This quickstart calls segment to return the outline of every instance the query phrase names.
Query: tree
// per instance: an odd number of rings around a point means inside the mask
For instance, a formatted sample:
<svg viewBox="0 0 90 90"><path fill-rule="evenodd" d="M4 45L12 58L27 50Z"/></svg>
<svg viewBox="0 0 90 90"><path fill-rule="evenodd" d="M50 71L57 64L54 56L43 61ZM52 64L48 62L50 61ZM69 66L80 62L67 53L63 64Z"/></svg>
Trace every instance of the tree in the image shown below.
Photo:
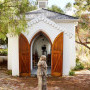
<svg viewBox="0 0 90 90"><path fill-rule="evenodd" d="M8 38L5 39L7 40L4 40L0 39L0 45L7 45L8 43Z"/></svg>
<svg viewBox="0 0 90 90"><path fill-rule="evenodd" d="M55 5L51 5L53 6L47 9L49 10L60 13L64 14L64 11L60 8Z"/></svg>
<svg viewBox="0 0 90 90"><path fill-rule="evenodd" d="M71 13L73 9L73 5L69 2L65 5L65 9L64 7L65 10L64 10L66 14L69 14L70 16L70 13L73 14Z"/></svg>
<svg viewBox="0 0 90 90"><path fill-rule="evenodd" d="M0 38L5 39L6 38L6 34L9 33L13 33L13 35L17 35L21 33L19 32L25 31L26 26L27 28L27 23L25 19L25 13L34 9L36 9L36 7L31 5L28 0L3 0L1 1L0 2Z"/></svg>
<svg viewBox="0 0 90 90"><path fill-rule="evenodd" d="M77 35L76 40L77 43L83 45L87 48L90 49L90 45L89 47L90 41L90 14L88 12L90 11L89 7L90 9L90 4L89 0L75 0L74 6L76 9L75 17L76 16L78 16L80 20L79 21L77 28L76 35Z"/></svg>
<svg viewBox="0 0 90 90"><path fill-rule="evenodd" d="M75 15L81 17L81 15L90 11L90 0L75 0L74 6L76 10L76 11Z"/></svg>
<svg viewBox="0 0 90 90"><path fill-rule="evenodd" d="M69 2L68 2L65 7L66 9L70 10L72 6L73 5Z"/></svg>
<svg viewBox="0 0 90 90"><path fill-rule="evenodd" d="M89 49L90 49L90 45L89 47L90 41L90 17L89 19L90 14L84 14L81 16L81 20L80 18L76 31L77 39L76 37L76 42L79 44L83 45Z"/></svg>

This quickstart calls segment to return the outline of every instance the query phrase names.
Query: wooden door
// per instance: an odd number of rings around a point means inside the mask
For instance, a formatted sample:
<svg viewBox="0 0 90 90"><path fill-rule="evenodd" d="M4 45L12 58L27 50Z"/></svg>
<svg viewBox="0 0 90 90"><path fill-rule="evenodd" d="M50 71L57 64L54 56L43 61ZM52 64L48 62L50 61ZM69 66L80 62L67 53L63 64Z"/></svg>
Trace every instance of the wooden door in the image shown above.
<svg viewBox="0 0 90 90"><path fill-rule="evenodd" d="M30 47L28 41L22 33L19 38L19 68L20 76L29 76L30 74Z"/></svg>
<svg viewBox="0 0 90 90"><path fill-rule="evenodd" d="M54 41L53 45L52 46L52 67L51 65L52 69L51 72L52 76L62 76L62 68L63 64L62 66L63 62L63 31L62 33L58 35Z"/></svg>

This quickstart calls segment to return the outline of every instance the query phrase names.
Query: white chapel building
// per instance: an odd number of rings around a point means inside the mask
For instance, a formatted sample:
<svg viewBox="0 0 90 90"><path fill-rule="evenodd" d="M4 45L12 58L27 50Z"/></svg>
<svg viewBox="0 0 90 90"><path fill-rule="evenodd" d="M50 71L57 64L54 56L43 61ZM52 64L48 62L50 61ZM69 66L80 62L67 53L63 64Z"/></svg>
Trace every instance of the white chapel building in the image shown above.
<svg viewBox="0 0 90 90"><path fill-rule="evenodd" d="M38 9L33 11L29 12L26 13L26 19L28 23L28 28L26 28L26 32L23 32L19 35L21 36L16 36L8 35L8 70L12 70L12 76L29 76L37 73L37 64L41 55L46 55L47 59L47 65L48 65L47 69L47 73L53 76L59 76L68 75L70 70L75 66L75 58L76 60L75 53L75 28L78 22L78 18L63 14L51 11L47 9L46 8L48 4L48 0L37 0L38 2Z"/></svg>

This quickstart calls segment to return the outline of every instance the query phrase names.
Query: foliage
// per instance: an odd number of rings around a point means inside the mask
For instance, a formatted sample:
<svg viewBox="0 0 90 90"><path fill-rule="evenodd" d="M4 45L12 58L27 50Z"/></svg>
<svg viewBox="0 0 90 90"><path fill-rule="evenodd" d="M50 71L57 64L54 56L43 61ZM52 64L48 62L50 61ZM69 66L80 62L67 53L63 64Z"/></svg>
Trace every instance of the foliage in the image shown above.
<svg viewBox="0 0 90 90"><path fill-rule="evenodd" d="M80 61L79 58L76 58L76 63L78 63Z"/></svg>
<svg viewBox="0 0 90 90"><path fill-rule="evenodd" d="M89 69L90 67L90 62L86 61L88 62L82 62L82 63L86 69Z"/></svg>
<svg viewBox="0 0 90 90"><path fill-rule="evenodd" d="M82 14L86 12L89 12L90 10L90 0L75 0L74 7L76 8L76 12L75 15L81 17Z"/></svg>
<svg viewBox="0 0 90 90"><path fill-rule="evenodd" d="M65 7L67 10L70 10L72 6L73 5L69 2L68 2Z"/></svg>
<svg viewBox="0 0 90 90"><path fill-rule="evenodd" d="M8 43L8 39L6 38L5 40L1 39L0 40L0 44L3 45L7 44Z"/></svg>
<svg viewBox="0 0 90 90"><path fill-rule="evenodd" d="M76 10L75 15L76 16L78 16L80 20L79 21L76 31L76 37L77 35L76 40L77 43L82 45L89 49L90 51L90 45L89 47L90 43L90 12L89 14L90 10L90 0L75 0L74 6Z"/></svg>
<svg viewBox="0 0 90 90"><path fill-rule="evenodd" d="M80 62L78 58L76 60L76 65L74 69L72 70L80 70L84 69L84 65Z"/></svg>
<svg viewBox="0 0 90 90"><path fill-rule="evenodd" d="M8 70L7 73L8 75L12 75L12 70Z"/></svg>
<svg viewBox="0 0 90 90"><path fill-rule="evenodd" d="M60 8L55 5L51 5L53 6L47 9L49 10L60 13L64 14L64 11Z"/></svg>
<svg viewBox="0 0 90 90"><path fill-rule="evenodd" d="M90 15L88 14L84 15L82 15L77 27L76 32L76 41L77 43L82 45L89 49L90 51L90 45L89 47L90 43L90 18L89 17Z"/></svg>
<svg viewBox="0 0 90 90"><path fill-rule="evenodd" d="M73 4L75 11L74 9L75 13L74 11L74 16L78 17L79 18L79 22L77 27L76 30L76 43L80 44L84 46L90 50L90 12L89 14L90 10L90 0L75 0L74 6ZM67 3L65 7L67 9L65 10L70 10L72 7L71 3L69 3L71 2Z"/></svg>
<svg viewBox="0 0 90 90"><path fill-rule="evenodd" d="M81 63L77 63L79 64L75 66L74 70L83 70L84 68L84 67Z"/></svg>
<svg viewBox="0 0 90 90"><path fill-rule="evenodd" d="M70 76L74 76L75 74L75 73L72 69L69 73Z"/></svg>
<svg viewBox="0 0 90 90"><path fill-rule="evenodd" d="M0 56L7 56L8 50L6 49L0 49Z"/></svg>
<svg viewBox="0 0 90 90"><path fill-rule="evenodd" d="M90 30L90 14L83 14L82 13L81 18L79 22L79 24L80 28L84 30L84 31L89 30Z"/></svg>
<svg viewBox="0 0 90 90"><path fill-rule="evenodd" d="M13 33L15 35L19 34L20 32L25 31L26 26L27 28L27 23L25 19L25 13L31 10L36 9L35 5L33 8L32 4L31 6L28 0L2 0L2 2L0 2L0 38L5 39L7 33Z"/></svg>
<svg viewBox="0 0 90 90"><path fill-rule="evenodd" d="M90 66L90 50L84 46L80 44L76 43L76 56L78 60L79 58L79 60L84 66L84 68L88 69Z"/></svg>
<svg viewBox="0 0 90 90"><path fill-rule="evenodd" d="M90 70L90 68L87 69Z"/></svg>

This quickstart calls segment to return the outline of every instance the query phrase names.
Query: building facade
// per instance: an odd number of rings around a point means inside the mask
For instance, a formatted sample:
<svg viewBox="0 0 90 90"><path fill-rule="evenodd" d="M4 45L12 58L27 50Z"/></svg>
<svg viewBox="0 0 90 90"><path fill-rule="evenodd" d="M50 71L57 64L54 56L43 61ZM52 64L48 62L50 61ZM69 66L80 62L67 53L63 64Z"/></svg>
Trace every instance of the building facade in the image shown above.
<svg viewBox="0 0 90 90"><path fill-rule="evenodd" d="M68 15L57 13L46 9L42 9L42 7L46 8L47 0L38 0L38 5L39 9L29 12L26 13L26 19L28 22L28 28L26 28L26 32L23 32L19 35L21 36L13 36L9 34L8 35L8 69L11 70L12 70L12 75L15 76L29 76L33 74L36 74L37 68L37 63L41 55L46 55L47 59L48 68L48 72L46 73L53 75L53 76L57 76L68 75L70 70L75 66L75 58L76 60L75 53L75 28L77 24L78 20L79 19ZM41 6L41 2L45 2L42 4ZM43 5L44 4L46 5Z"/></svg>

